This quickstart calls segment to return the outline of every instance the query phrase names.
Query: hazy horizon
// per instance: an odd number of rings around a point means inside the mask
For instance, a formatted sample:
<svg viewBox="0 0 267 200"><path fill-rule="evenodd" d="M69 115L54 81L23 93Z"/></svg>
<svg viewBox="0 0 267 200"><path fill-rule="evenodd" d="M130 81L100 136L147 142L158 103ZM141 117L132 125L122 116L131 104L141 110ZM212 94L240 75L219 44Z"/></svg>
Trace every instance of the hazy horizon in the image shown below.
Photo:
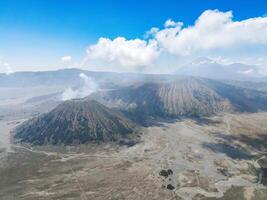
<svg viewBox="0 0 267 200"><path fill-rule="evenodd" d="M199 57L208 57L222 64L243 63L251 66L251 70L258 69L262 75L267 75L267 41L266 37L267 33L267 7L262 0L250 2L237 1L233 3L220 3L212 1L206 1L192 5L193 1L188 1L181 3L173 1L165 1L164 4L153 2L153 8L150 8L150 1L144 2L140 1L130 2L115 0L114 2L104 1L91 2L82 0L76 1L50 1L33 0L19 1L13 0L9 1L5 0L0 2L0 73L11 73L17 71L48 71L70 67L93 71L139 72L150 73L172 73L184 65Z"/></svg>
<svg viewBox="0 0 267 200"><path fill-rule="evenodd" d="M241 1L217 0L168 0L162 1L146 0L0 0L0 200L175 200L267 200L267 0Z"/></svg>

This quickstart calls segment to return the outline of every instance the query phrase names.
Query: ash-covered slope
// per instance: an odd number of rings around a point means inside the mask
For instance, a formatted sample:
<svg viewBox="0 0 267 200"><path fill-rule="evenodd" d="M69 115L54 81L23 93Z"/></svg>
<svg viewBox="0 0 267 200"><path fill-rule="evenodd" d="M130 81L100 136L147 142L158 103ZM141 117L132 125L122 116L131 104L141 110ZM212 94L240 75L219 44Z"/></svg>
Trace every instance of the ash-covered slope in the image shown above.
<svg viewBox="0 0 267 200"><path fill-rule="evenodd" d="M245 88L232 85L223 83L222 82L208 79L203 79L203 82L211 89L219 95L223 97L228 99L232 106L234 110L234 111L245 112L249 112L266 111L267 109L267 92L260 91L252 89Z"/></svg>
<svg viewBox="0 0 267 200"><path fill-rule="evenodd" d="M28 121L24 123L15 130L15 138L22 142L27 142L38 145L47 144L76 144L92 142L118 141L123 138L127 138L129 134L133 132L134 125L119 112L108 108L93 100L84 100L71 100L64 102L51 111L37 118Z"/></svg>
<svg viewBox="0 0 267 200"><path fill-rule="evenodd" d="M187 116L192 116L209 115L218 112L231 110L231 105L229 101L219 95L200 80L193 78L179 78L178 80L167 83L147 83L124 88L119 90L115 90L104 93L99 99L108 106L115 106L128 111L136 113L142 113L147 115L164 117L165 116L173 116L173 117L186 115Z"/></svg>
<svg viewBox="0 0 267 200"><path fill-rule="evenodd" d="M220 82L207 79L197 78L179 78L175 81L172 81L168 83L146 83L107 92L102 94L96 98L108 106L115 106L132 113L137 113L143 115L158 116L162 117L167 116L175 117L182 116L202 116L214 114L219 112L240 111L255 111L267 109L267 94L253 90L246 89L224 84Z"/></svg>

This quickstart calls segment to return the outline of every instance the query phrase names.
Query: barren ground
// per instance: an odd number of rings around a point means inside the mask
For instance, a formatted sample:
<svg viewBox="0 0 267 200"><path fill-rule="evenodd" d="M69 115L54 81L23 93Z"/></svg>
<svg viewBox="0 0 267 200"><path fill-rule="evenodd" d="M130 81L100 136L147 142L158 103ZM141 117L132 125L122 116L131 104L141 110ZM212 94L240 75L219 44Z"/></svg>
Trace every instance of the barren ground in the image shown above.
<svg viewBox="0 0 267 200"><path fill-rule="evenodd" d="M267 128L267 113L255 113L253 114L226 114L203 120L183 119L168 123L164 123L151 127L143 128L141 142L132 147L110 145L92 145L76 147L28 147L9 144L10 131L21 120L0 120L0 199L44 200L57 199L97 199L204 199L238 199L255 200L267 198L267 192L266 187L259 183L259 159L265 159ZM167 170L171 169L172 173L165 177L160 175L161 170Z"/></svg>

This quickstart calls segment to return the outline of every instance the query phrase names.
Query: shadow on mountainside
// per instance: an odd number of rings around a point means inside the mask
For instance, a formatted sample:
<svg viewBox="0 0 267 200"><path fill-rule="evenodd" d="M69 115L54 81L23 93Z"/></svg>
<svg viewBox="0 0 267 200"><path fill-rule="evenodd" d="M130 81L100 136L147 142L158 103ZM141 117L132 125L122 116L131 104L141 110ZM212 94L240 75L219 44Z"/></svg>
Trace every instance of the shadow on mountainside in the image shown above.
<svg viewBox="0 0 267 200"><path fill-rule="evenodd" d="M254 156L250 153L253 151L258 151L262 152L266 151L267 147L267 135L263 134L254 136L250 136L242 134L236 135L228 135L220 133L214 133L216 137L219 141L211 143L205 142L202 144L204 148L206 148L213 151L217 153L223 153L230 157L234 159L250 159Z"/></svg>
<svg viewBox="0 0 267 200"><path fill-rule="evenodd" d="M217 153L223 153L227 155L229 157L233 159L243 159L247 160L252 158L251 154L245 149L243 148L237 147L231 144L227 144L226 142L220 143L209 143L205 142L201 145L203 145L203 147L213 151Z"/></svg>

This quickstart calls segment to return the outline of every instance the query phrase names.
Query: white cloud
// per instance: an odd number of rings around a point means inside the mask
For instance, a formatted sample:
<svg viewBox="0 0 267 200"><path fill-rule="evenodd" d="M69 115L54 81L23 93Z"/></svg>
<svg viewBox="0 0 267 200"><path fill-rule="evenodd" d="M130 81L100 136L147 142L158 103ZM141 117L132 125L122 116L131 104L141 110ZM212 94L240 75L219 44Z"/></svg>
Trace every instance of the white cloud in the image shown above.
<svg viewBox="0 0 267 200"><path fill-rule="evenodd" d="M190 26L186 26L181 22L177 22L168 18L164 24L163 28L153 27L145 33L144 39L132 39L128 40L123 37L118 37L114 39L104 38L100 38L96 43L89 46L86 51L86 57L79 67L90 67L90 70L111 71L132 71L155 72L161 73L165 69L174 70L170 68L177 68L179 64L200 56L208 57L220 64L228 65L237 62L248 64L252 66L262 66L263 72L266 65L265 59L255 59L261 56L267 58L264 52L257 53L257 49L267 49L267 16L251 18L239 21L234 21L232 11L225 12L221 12L217 10L206 10L197 18L194 24ZM69 64L72 60L72 56L63 56L61 62ZM251 60L247 59L251 56Z"/></svg>
<svg viewBox="0 0 267 200"><path fill-rule="evenodd" d="M149 38L152 36L154 36L159 30L160 29L156 27L152 27L150 30L145 33L144 38L148 39Z"/></svg>
<svg viewBox="0 0 267 200"><path fill-rule="evenodd" d="M106 38L100 38L97 43L88 47L87 52L87 56L86 60L90 62L90 61L95 60L100 60L109 64L114 63L112 64L117 64L125 70L134 71L141 68L149 65L157 58L159 54L159 50L157 44L154 39L149 41L138 39L128 40L123 37L118 37L113 40Z"/></svg>
<svg viewBox="0 0 267 200"><path fill-rule="evenodd" d="M218 57L211 57L211 59L220 64L227 65L232 64L236 62L237 62L239 61L234 61L228 58L220 56L216 56Z"/></svg>
<svg viewBox="0 0 267 200"><path fill-rule="evenodd" d="M177 23L169 19L165 24L165 28L155 33L154 36L159 45L170 53L177 55L190 55L197 52L209 51L216 49L224 49L228 50L233 47L235 48L244 46L267 45L267 17L262 17L252 18L241 21L233 21L232 12L221 12L217 10L207 10L201 14L193 26L183 27L182 23Z"/></svg>
<svg viewBox="0 0 267 200"><path fill-rule="evenodd" d="M10 74L14 72L9 63L5 62L3 58L1 56L0 58L0 73Z"/></svg>
<svg viewBox="0 0 267 200"><path fill-rule="evenodd" d="M181 26L184 24L181 22L176 22L171 19L170 19L166 20L166 21L164 25L164 27L168 28L169 27Z"/></svg>
<svg viewBox="0 0 267 200"><path fill-rule="evenodd" d="M267 76L267 58L259 57L260 58L255 58L257 59L253 62L258 66L259 66L259 73L263 74L263 75Z"/></svg>
<svg viewBox="0 0 267 200"><path fill-rule="evenodd" d="M91 44L87 49L86 57L81 61L77 60L68 54L60 54L64 57L55 58L58 60L37 57L32 60L16 56L13 58L17 58L11 61L12 65L0 58L0 73L12 73L13 71L32 70L41 70L54 69L69 67L77 67L91 70L106 71L139 71L149 73L167 73L175 70L178 66L188 62L198 57L208 57L213 58L216 62L224 64L230 64L236 62L248 63L254 66L262 66L263 71L267 71L267 15L237 21L233 17L232 11L224 12L216 10L206 10L197 18L193 24L184 24L176 20L166 18L166 22L160 27L153 27L145 33L144 37L142 36L136 39L126 39L122 36L114 39L106 38L100 38L95 44ZM44 59L47 63L38 63ZM263 58L257 60L260 56ZM246 58L251 57L251 59Z"/></svg>
<svg viewBox="0 0 267 200"><path fill-rule="evenodd" d="M70 56L63 56L61 59L62 63L68 63L72 61L72 57Z"/></svg>

